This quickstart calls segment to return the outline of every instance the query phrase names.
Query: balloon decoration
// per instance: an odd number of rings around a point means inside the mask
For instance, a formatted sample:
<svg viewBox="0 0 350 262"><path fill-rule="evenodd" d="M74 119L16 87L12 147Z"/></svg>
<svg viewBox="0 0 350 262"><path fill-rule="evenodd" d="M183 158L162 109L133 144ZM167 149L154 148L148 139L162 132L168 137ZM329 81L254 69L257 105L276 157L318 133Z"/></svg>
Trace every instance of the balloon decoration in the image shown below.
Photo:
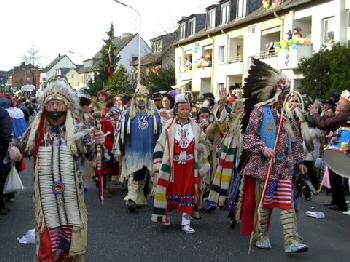
<svg viewBox="0 0 350 262"><path fill-rule="evenodd" d="M300 46L306 46L311 45L311 40L308 38L295 38L293 39L288 39L290 40L285 39L281 41L276 41L273 46L276 52L279 53L281 49L283 49L289 51L290 48L295 49L297 49L299 45Z"/></svg>

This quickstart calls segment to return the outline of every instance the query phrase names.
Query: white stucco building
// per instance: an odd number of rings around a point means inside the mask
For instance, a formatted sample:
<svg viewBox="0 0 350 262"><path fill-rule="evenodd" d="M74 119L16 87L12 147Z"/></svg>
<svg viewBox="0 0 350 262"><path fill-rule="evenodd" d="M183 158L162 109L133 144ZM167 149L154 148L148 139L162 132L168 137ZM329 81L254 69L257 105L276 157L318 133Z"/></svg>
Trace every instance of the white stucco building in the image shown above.
<svg viewBox="0 0 350 262"><path fill-rule="evenodd" d="M249 66L250 58L255 56L275 68L283 71L292 81L292 87L298 87L303 76L298 73L297 68L302 58L309 57L315 52L319 51L322 46L331 47L335 42L347 45L350 39L350 0L326 0L322 1L312 0L303 0L285 1L279 6L273 6L268 9L262 8L261 1L227 0L211 6L207 8L207 24L205 29L196 34L183 38L176 43L175 56L175 71L177 85L191 85L192 91L201 93L212 92L217 98L220 87L228 87L234 85L241 85ZM287 49L276 50L274 43L289 39L287 33L295 28L299 28L303 39L309 39L308 44L300 44ZM209 19L215 11L217 16L221 16L213 27L213 19ZM223 17L223 8L229 8L234 9L225 12ZM191 61L191 67L186 66L187 61ZM255 6L248 6L255 1ZM229 20L226 14L230 14Z"/></svg>

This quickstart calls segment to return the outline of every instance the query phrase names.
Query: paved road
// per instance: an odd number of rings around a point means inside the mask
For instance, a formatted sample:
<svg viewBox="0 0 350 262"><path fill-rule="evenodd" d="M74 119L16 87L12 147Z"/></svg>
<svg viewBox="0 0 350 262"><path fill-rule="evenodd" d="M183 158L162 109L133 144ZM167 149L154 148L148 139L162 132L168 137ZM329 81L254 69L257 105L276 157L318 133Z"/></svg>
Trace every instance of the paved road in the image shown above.
<svg viewBox="0 0 350 262"><path fill-rule="evenodd" d="M305 203L300 215L299 228L310 247L309 253L287 256L283 253L283 245L280 225L277 211L273 217L273 225L271 233L271 241L274 249L268 251L255 249L251 256L247 255L248 238L240 236L238 228L234 230L229 229L224 211L217 211L212 214L203 214L202 221L194 221L195 234L187 235L180 231L179 225L173 225L168 229L150 222L151 207L141 209L135 214L128 214L122 199L126 193L118 189L112 198L106 200L103 206L99 203L93 183L91 184L87 193L86 199L89 213L89 228L87 261L139 261L148 262L169 261L173 262L182 261L229 262L238 261L254 261L258 262L273 261L350 261L350 217L333 211L325 210L320 203L327 199L322 196L314 202ZM18 194L16 203L10 203L11 213L6 216L0 216L0 261L20 262L33 260L35 249L34 245L21 245L17 243L16 237L23 235L26 231L34 226L34 219L32 198L33 194L32 175L30 171L21 175L26 189ZM304 215L305 210L324 211L327 219L320 220L309 218Z"/></svg>

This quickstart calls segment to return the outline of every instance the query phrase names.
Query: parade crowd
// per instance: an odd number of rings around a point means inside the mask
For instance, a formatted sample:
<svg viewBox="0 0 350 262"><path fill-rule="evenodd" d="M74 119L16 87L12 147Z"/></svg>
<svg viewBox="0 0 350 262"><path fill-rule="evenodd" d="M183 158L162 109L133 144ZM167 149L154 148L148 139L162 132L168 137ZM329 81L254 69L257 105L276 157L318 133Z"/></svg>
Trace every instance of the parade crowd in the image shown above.
<svg viewBox="0 0 350 262"><path fill-rule="evenodd" d="M37 243L36 260L41 261L84 261L87 244L87 211L84 200L86 192L94 194L88 184L92 182L96 184L96 196L103 202L112 196L112 187L117 184L126 188L125 205L130 213L137 213L138 209L151 203L154 207L149 219L166 227L174 223L175 212L180 213L181 230L187 234L196 233L190 220L201 219L201 212L215 212L216 208L226 210L232 227L239 225L241 234L251 237L250 248L270 249L269 229L272 209L279 208L284 242L284 252L289 253L307 252L308 248L297 229L297 220L300 202L309 200L324 192L331 193L331 201L325 204L330 208L350 215L345 197L349 192L350 162L350 92L346 90L325 100L313 100L307 95L291 89L289 81L284 75L255 58L241 89L234 86L221 89L217 99L210 93L204 94L201 102L194 102L188 93L182 94L174 91L151 94L146 86L138 85L133 96L114 97L108 90L103 90L93 97L74 91L64 79L54 79L48 82L42 97L36 99L0 94L0 215L8 215L7 201L15 201L17 193L8 186L9 177L15 177L28 167L27 160L32 157L34 174L35 227Z"/></svg>

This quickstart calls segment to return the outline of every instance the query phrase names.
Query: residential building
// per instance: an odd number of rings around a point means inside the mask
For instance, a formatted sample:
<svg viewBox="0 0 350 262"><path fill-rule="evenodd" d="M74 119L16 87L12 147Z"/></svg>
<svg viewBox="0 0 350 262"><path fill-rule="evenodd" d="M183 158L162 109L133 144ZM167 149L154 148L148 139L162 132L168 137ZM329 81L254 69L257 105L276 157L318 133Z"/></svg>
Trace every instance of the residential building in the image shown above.
<svg viewBox="0 0 350 262"><path fill-rule="evenodd" d="M145 41L138 34L124 33L119 36L114 38L114 44L116 45L116 49L115 54L120 58L116 66L123 65L129 75L134 74L134 63L138 58L138 42L140 38L140 56L142 57L150 53L151 53L151 49ZM78 70L80 77L79 88L86 88L90 80L93 80L94 74L98 71L100 63L102 59L102 53L100 49L93 58L85 60L82 67Z"/></svg>
<svg viewBox="0 0 350 262"><path fill-rule="evenodd" d="M178 40L177 31L175 32L168 34L158 36L154 38L150 39L152 50L152 52L141 58L141 67L144 68L146 73L150 70L157 71L160 67L165 69L169 68L173 68L175 63L175 47L173 43ZM138 60L136 60L132 63L136 71L136 69L138 64Z"/></svg>
<svg viewBox="0 0 350 262"><path fill-rule="evenodd" d="M47 81L55 77L60 74L60 71L61 69L76 68L76 66L70 58L66 55L57 54L59 55L43 70L46 74L46 79Z"/></svg>
<svg viewBox="0 0 350 262"><path fill-rule="evenodd" d="M95 58L88 59L83 61L83 65L78 71L80 77L79 78L79 82L78 89L84 88L88 88L88 84L90 80L94 81L94 73L98 71L100 62L101 62L101 59L99 58L93 57Z"/></svg>
<svg viewBox="0 0 350 262"><path fill-rule="evenodd" d="M73 89L78 90L82 88L83 87L81 84L81 77L79 73L80 68L84 67L81 65L77 65L77 67L75 68L63 68L58 70L58 75L59 75L67 79L68 82Z"/></svg>
<svg viewBox="0 0 350 262"><path fill-rule="evenodd" d="M21 66L16 66L14 67L12 76L11 81L11 86L16 88L17 89L18 89L24 85L33 85L37 87L38 88L39 87L40 71L38 67L30 64L26 64L23 62L19 65Z"/></svg>
<svg viewBox="0 0 350 262"><path fill-rule="evenodd" d="M297 70L298 64L302 58L310 57L315 52L319 51L322 45L331 46L335 41L347 45L350 39L350 0L284 0L272 1L267 9L263 7L261 0L223 0L206 8L206 25L205 29L191 36L180 39L176 44L175 55L175 63L176 81L178 86L190 86L192 91L200 93L213 92L217 97L220 87L225 87L241 85L250 65L251 57L258 58L275 68L283 71L291 80L293 89L300 85L300 80L303 76ZM190 74L185 61L189 56L192 60ZM291 45L288 38L294 38L297 35L298 39ZM297 34L288 36L296 28L301 31ZM182 24L178 24L180 30Z"/></svg>

